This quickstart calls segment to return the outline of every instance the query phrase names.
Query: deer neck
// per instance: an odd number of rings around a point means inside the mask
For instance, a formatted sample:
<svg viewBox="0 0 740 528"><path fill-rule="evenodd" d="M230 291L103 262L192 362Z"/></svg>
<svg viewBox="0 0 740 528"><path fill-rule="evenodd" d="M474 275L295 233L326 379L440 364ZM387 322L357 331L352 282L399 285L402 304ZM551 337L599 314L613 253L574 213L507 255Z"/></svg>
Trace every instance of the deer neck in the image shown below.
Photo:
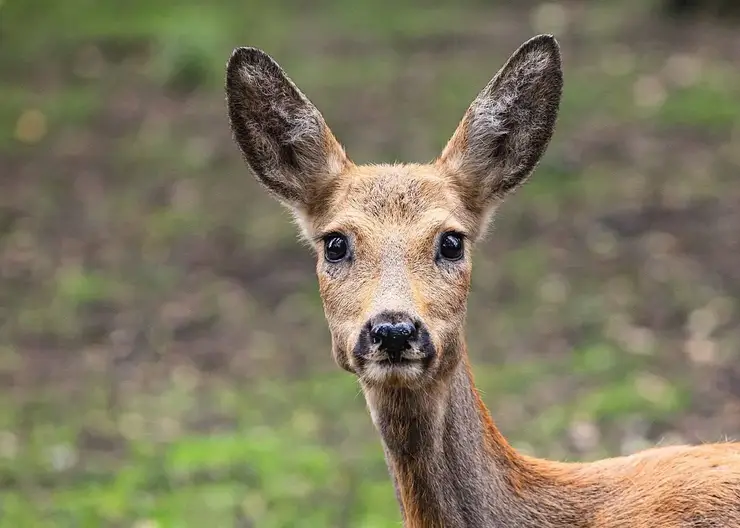
<svg viewBox="0 0 740 528"><path fill-rule="evenodd" d="M519 455L506 441L492 421L474 386L468 362L465 358L455 367L447 380L422 391L399 388L365 387L366 399L375 425L381 435L387 463L393 479L406 528L443 528L467 527L582 526L577 511L569 508L557 497L562 491L553 470L556 466ZM560 508L553 517L549 511L539 511L556 503ZM570 520L571 524L562 524L555 518Z"/></svg>

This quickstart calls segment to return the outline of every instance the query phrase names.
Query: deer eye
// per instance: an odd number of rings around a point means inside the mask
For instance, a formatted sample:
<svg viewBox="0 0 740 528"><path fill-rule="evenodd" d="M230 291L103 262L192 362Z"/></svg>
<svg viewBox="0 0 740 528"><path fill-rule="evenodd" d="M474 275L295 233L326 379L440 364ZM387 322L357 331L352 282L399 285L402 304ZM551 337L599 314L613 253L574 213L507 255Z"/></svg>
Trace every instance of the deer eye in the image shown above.
<svg viewBox="0 0 740 528"><path fill-rule="evenodd" d="M454 261L460 260L464 254L464 244L462 235L452 232L447 232L442 235L439 248L439 256L445 260Z"/></svg>
<svg viewBox="0 0 740 528"><path fill-rule="evenodd" d="M337 233L331 233L324 238L324 250L325 258L328 262L337 263L345 259L348 253L348 243L345 236Z"/></svg>

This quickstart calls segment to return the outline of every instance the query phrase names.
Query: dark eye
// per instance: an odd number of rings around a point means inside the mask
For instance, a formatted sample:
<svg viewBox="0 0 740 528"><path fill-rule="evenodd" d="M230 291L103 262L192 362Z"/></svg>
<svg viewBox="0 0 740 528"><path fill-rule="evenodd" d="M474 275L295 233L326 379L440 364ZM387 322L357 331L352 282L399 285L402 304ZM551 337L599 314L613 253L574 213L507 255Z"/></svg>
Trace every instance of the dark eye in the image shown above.
<svg viewBox="0 0 740 528"><path fill-rule="evenodd" d="M339 262L345 258L346 258L348 251L348 245L346 237L340 234L331 234L324 238L325 259L330 262L335 263Z"/></svg>
<svg viewBox="0 0 740 528"><path fill-rule="evenodd" d="M442 235L440 243L439 253L441 257L447 260L454 261L461 259L464 253L464 248L463 237L458 234L449 232Z"/></svg>

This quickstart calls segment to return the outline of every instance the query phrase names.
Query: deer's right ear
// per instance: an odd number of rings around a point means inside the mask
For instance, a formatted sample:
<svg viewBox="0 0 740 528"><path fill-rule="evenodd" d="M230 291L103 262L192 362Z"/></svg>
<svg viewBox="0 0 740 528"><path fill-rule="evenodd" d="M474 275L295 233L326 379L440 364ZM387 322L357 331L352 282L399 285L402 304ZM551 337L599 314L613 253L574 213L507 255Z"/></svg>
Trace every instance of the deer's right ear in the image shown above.
<svg viewBox="0 0 740 528"><path fill-rule="evenodd" d="M296 209L306 211L317 197L335 177L344 172L351 163L314 105L303 95L275 61L263 51L253 48L236 48L227 63L226 94L231 130L246 162L262 184L282 202Z"/></svg>

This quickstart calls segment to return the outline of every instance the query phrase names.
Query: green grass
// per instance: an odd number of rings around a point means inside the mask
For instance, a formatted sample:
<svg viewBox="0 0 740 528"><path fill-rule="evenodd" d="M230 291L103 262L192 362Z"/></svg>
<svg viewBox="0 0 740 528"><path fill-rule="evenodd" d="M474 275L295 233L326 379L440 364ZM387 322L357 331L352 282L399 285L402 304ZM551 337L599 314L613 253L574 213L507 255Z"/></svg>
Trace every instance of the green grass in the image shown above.
<svg viewBox="0 0 740 528"><path fill-rule="evenodd" d="M2 526L40 526L50 522L68 522L72 525L95 526L149 519L163 526L196 526L208 519L220 526L228 526L241 516L261 526L303 526L332 525L346 513L342 508L350 500L352 525L387 526L379 521L395 516L395 507L382 460L377 459L375 439L366 435L355 435L365 456L350 466L340 450L319 439L326 427L343 427L358 419L357 410L334 413L330 404L355 399L356 388L350 378L333 376L308 383L284 386L270 385L235 396L212 394L223 402L231 401L233 424L227 429L207 434L190 433L167 441L157 439L157 424L145 419L141 429L121 419L118 434L129 437L113 465L87 462L87 467L68 470L60 466L64 454L78 456L73 447L78 431L91 428L85 413L77 414L79 421L60 426L38 426L21 448L13 465L0 464L0 481L22 488L26 482L34 484L33 496L9 495ZM181 406L186 400L176 386L155 399L160 407L152 416L186 416L189 411ZM34 408L35 420L46 420L65 407L42 398L43 406ZM281 397L271 399L278 420L249 402L251 398L267 398L277 389ZM330 388L329 408L322 403L324 383ZM382 497L384 508L375 501ZM294 401L303 402L295 409Z"/></svg>

